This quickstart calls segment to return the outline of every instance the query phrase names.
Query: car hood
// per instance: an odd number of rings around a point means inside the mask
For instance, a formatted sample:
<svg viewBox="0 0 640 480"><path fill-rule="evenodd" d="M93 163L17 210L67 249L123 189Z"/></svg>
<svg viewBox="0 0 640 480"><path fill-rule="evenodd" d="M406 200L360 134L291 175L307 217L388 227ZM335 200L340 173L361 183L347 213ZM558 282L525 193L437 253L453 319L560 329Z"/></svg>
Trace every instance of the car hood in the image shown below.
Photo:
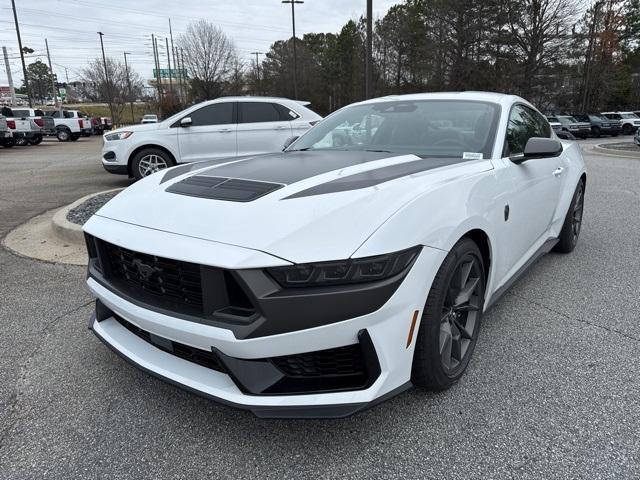
<svg viewBox="0 0 640 480"><path fill-rule="evenodd" d="M161 123L146 123L144 124L140 124L132 125L112 130L106 134L110 134L125 131L134 131L132 132L148 131L159 130Z"/></svg>
<svg viewBox="0 0 640 480"><path fill-rule="evenodd" d="M258 250L295 263L348 258L392 215L421 193L450 181L455 177L468 175L493 168L489 160L464 161L450 158L421 158L414 155L398 155L382 152L340 151L315 151L311 152L287 152L182 165L153 175L133 185L118 195L97 212L99 216L148 228Z"/></svg>

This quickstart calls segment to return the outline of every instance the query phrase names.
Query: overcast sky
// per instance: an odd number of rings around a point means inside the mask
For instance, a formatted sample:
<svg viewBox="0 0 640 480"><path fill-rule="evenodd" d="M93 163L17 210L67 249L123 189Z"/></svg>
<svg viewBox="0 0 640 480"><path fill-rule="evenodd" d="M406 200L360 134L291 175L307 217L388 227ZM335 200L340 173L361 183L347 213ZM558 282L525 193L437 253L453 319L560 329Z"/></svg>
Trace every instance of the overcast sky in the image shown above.
<svg viewBox="0 0 640 480"><path fill-rule="evenodd" d="M152 33L164 37L169 35L168 18L172 21L174 41L183 32L190 21L203 18L219 26L233 39L240 57L248 61L256 58L249 53L254 51L267 52L273 41L291 36L291 8L277 0L107 0L16 0L23 45L34 49L35 53L25 60L30 63L39 58L46 62L45 37L48 41L54 70L60 81L65 81L65 73L70 81L77 80L83 67L91 60L100 55L99 31L103 31L106 54L121 59L124 51L130 52L129 60L135 69L146 79L152 76L153 61L150 37ZM296 31L299 36L311 32L336 32L350 19L357 19L366 12L366 0L306 0L304 4L296 5ZM22 83L22 71L10 0L0 0L0 45L8 48L14 84L19 87ZM374 19L383 16L389 7L401 0L373 0ZM0 85L7 85L7 76L2 58L0 72ZM166 56L161 62L166 69Z"/></svg>

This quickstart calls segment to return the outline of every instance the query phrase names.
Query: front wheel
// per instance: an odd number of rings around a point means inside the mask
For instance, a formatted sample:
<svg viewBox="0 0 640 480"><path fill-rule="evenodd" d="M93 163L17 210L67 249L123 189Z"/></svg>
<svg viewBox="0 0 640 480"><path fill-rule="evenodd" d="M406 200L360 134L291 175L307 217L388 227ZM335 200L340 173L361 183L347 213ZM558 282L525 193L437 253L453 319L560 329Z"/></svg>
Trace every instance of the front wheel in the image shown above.
<svg viewBox="0 0 640 480"><path fill-rule="evenodd" d="M627 124L626 123L623 127L622 132L623 134L628 135L629 135L633 133L633 128L631 125Z"/></svg>
<svg viewBox="0 0 640 480"><path fill-rule="evenodd" d="M43 139L43 136L41 135L36 135L30 139L29 142L32 145L37 145L41 143Z"/></svg>
<svg viewBox="0 0 640 480"><path fill-rule="evenodd" d="M562 253L568 253L572 252L577 244L578 238L580 233L583 216L584 202L584 196L585 186L584 181L581 180L576 188L572 200L565 218L558 242L553 250Z"/></svg>
<svg viewBox="0 0 640 480"><path fill-rule="evenodd" d="M447 389L459 380L466 369L476 344L479 332L484 302L485 282L485 273L482 256L476 243L468 238L463 238L451 250L440 267L432 284L423 312L415 349L411 376L413 384L437 391Z"/></svg>
<svg viewBox="0 0 640 480"><path fill-rule="evenodd" d="M599 138L601 135L601 131L599 127L595 127L595 126L591 128L592 132L592 136L596 138Z"/></svg>
<svg viewBox="0 0 640 480"><path fill-rule="evenodd" d="M158 171L174 166L176 164L171 157L165 152L161 150L153 148L149 148L141 151L137 154L132 161L131 166L132 172L135 179L139 180Z"/></svg>

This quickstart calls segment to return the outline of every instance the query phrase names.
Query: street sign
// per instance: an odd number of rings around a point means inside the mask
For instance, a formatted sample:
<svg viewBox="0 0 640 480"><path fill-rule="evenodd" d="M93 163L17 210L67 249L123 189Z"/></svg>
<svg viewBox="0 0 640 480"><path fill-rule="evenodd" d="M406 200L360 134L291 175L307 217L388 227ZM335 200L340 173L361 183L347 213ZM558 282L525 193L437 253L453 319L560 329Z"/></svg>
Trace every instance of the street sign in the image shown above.
<svg viewBox="0 0 640 480"><path fill-rule="evenodd" d="M179 77L186 78L188 75L186 69L159 69L160 78L181 78ZM153 68L153 78L157 78L158 74L158 70Z"/></svg>

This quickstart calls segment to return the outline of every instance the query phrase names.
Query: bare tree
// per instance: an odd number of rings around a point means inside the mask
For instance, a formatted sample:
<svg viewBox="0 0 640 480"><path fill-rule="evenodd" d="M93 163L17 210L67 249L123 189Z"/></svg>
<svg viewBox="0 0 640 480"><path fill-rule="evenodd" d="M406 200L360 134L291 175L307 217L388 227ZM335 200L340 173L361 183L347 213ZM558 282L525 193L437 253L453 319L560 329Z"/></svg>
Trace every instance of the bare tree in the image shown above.
<svg viewBox="0 0 640 480"><path fill-rule="evenodd" d="M184 51L184 62L191 78L192 95L199 100L204 100L214 98L222 93L224 81L229 81L234 72L234 67L237 63L237 55L233 43L222 30L210 22L202 19L189 24L185 33L179 37L178 44Z"/></svg>
<svg viewBox="0 0 640 480"><path fill-rule="evenodd" d="M91 101L100 102L107 102L110 97L114 107L114 112L118 118L112 119L117 123L122 116L124 108L128 102L133 101L141 97L144 87L144 82L141 76L129 67L128 73L131 85L131 92L129 89L129 85L127 81L127 71L125 68L124 63L108 57L106 61L110 81L108 86L106 81L103 62L102 58L97 58L90 62L88 66L82 70L82 86L78 88L80 95Z"/></svg>
<svg viewBox="0 0 640 480"><path fill-rule="evenodd" d="M578 0L523 0L518 2L507 1L508 20L512 37L514 52L522 61L522 70L520 92L523 96L530 98L534 95L534 85L541 83L538 76L543 68L556 61L571 34L571 27L575 22Z"/></svg>

